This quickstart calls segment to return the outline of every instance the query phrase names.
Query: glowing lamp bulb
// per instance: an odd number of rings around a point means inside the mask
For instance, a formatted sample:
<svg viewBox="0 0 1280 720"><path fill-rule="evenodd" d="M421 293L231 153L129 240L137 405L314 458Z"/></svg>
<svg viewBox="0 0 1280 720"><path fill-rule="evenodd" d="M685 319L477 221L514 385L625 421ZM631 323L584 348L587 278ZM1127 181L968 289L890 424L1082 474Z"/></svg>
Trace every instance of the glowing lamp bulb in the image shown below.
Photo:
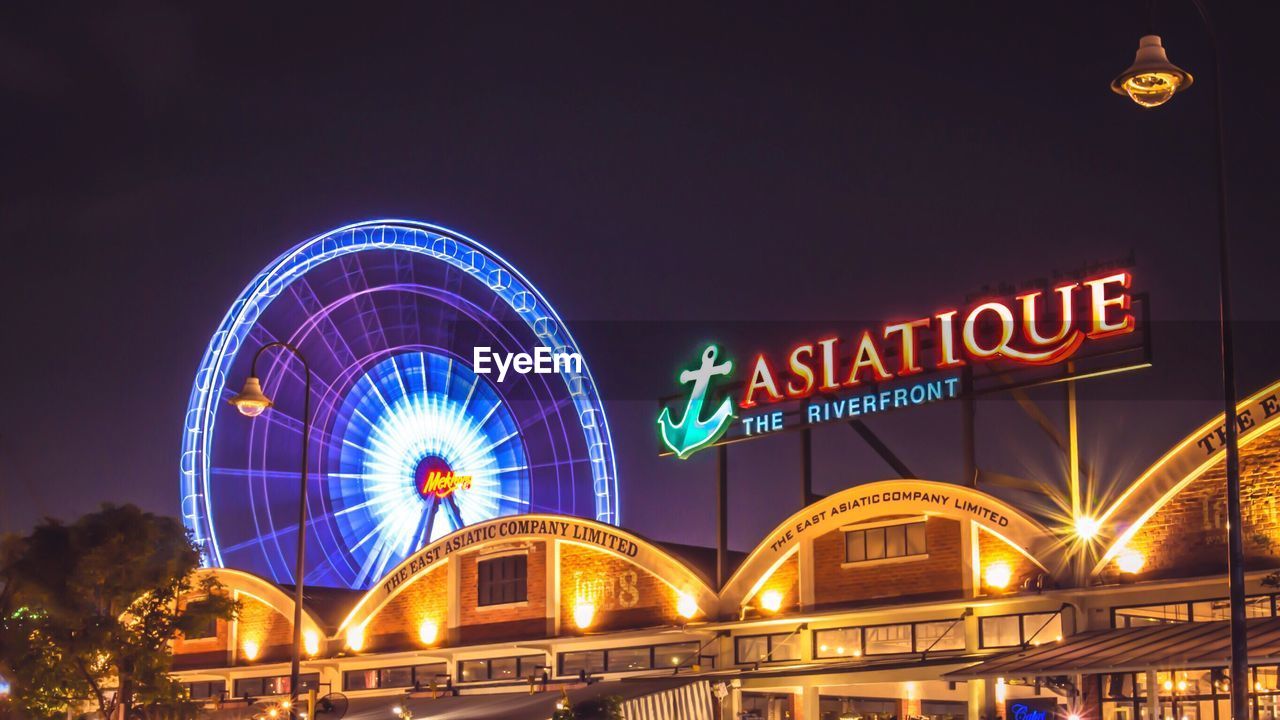
<svg viewBox="0 0 1280 720"><path fill-rule="evenodd" d="M279 716L279 708L273 707L268 710L267 715L271 718L275 718Z"/></svg>
<svg viewBox="0 0 1280 720"><path fill-rule="evenodd" d="M989 588L997 590L1002 590L1008 587L1012 579L1012 569L1008 563L1004 562L996 562L987 566L984 573L984 579L985 583Z"/></svg>
<svg viewBox="0 0 1280 720"><path fill-rule="evenodd" d="M1081 515L1075 519L1074 529L1077 536L1086 541L1093 540L1098 534L1102 524L1095 518Z"/></svg>
<svg viewBox="0 0 1280 720"><path fill-rule="evenodd" d="M1163 684L1164 690L1168 691L1173 689L1173 684L1172 680L1165 680Z"/></svg>
<svg viewBox="0 0 1280 720"><path fill-rule="evenodd" d="M1004 678L997 678L995 689L995 697L998 702L1005 702L1007 698L1007 686Z"/></svg>
<svg viewBox="0 0 1280 720"><path fill-rule="evenodd" d="M1133 64L1111 82L1111 88L1115 93L1127 96L1138 105L1148 108L1160 106L1167 102L1178 92L1190 86L1193 80L1191 75L1169 62L1159 36L1149 35L1142 37Z"/></svg>
<svg viewBox="0 0 1280 720"><path fill-rule="evenodd" d="M1187 689L1187 684L1185 680L1179 680L1177 684L1177 688L1181 693Z"/></svg>
<svg viewBox="0 0 1280 720"><path fill-rule="evenodd" d="M246 380L240 392L227 401L246 417L256 417L272 406L273 402L263 393L259 379L251 374Z"/></svg>
<svg viewBox="0 0 1280 720"><path fill-rule="evenodd" d="M355 652L359 652L363 649L365 641L364 631L364 627L358 625L349 629L346 635L346 644L348 648Z"/></svg>
<svg viewBox="0 0 1280 720"><path fill-rule="evenodd" d="M291 708L291 701L286 699L281 701L279 705L281 709L287 710Z"/></svg>
<svg viewBox="0 0 1280 720"><path fill-rule="evenodd" d="M775 613L779 611L782 605L783 597L782 593L775 589L770 589L761 594L760 601L761 607L766 611L770 613Z"/></svg>
<svg viewBox="0 0 1280 720"><path fill-rule="evenodd" d="M1067 716L1067 720L1082 720L1081 716L1077 713L1072 713Z"/></svg>
<svg viewBox="0 0 1280 720"><path fill-rule="evenodd" d="M863 653L861 649L854 649L852 653L853 657L861 657Z"/></svg>
<svg viewBox="0 0 1280 720"><path fill-rule="evenodd" d="M255 660L259 657L261 648L259 643L254 640L245 640L242 644L242 653L246 660L251 662Z"/></svg>
<svg viewBox="0 0 1280 720"><path fill-rule="evenodd" d="M320 638L318 634L315 630L308 630L304 632L303 644L306 654L314 657L320 652Z"/></svg>
<svg viewBox="0 0 1280 720"><path fill-rule="evenodd" d="M418 631L420 641L425 645L431 645L436 642L438 635L438 626L436 622L430 619L424 619L420 625Z"/></svg>
<svg viewBox="0 0 1280 720"><path fill-rule="evenodd" d="M579 601L575 606L573 610L574 621L577 627L584 630L589 628L593 623L596 611L595 605L586 601Z"/></svg>
<svg viewBox="0 0 1280 720"><path fill-rule="evenodd" d="M697 604L693 597L684 593L680 593L677 602L677 611L680 616L686 619L691 619L698 613L699 609Z"/></svg>
<svg viewBox="0 0 1280 720"><path fill-rule="evenodd" d="M399 705L397 705L392 707L392 714L397 717L401 717L403 714L403 708Z"/></svg>
<svg viewBox="0 0 1280 720"><path fill-rule="evenodd" d="M1120 553L1116 560L1117 567L1122 573L1131 574L1135 574L1141 571L1145 563L1145 559L1142 553L1136 550L1130 549L1126 549Z"/></svg>

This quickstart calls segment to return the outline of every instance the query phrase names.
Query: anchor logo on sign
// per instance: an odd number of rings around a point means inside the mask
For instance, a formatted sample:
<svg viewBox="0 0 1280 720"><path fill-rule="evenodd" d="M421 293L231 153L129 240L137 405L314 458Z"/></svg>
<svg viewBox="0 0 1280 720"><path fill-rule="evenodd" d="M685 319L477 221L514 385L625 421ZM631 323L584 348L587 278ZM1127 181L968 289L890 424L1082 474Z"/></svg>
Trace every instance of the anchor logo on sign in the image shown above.
<svg viewBox="0 0 1280 720"><path fill-rule="evenodd" d="M701 365L696 369L681 371L680 384L692 384L692 389L683 416L678 424L672 420L669 407L664 407L658 419L659 430L664 444L681 459L685 459L695 452L715 442L726 431L733 416L732 401L728 398L724 399L711 417L705 420L701 419L703 407L712 378L730 374L734 363L730 360L717 364L719 349L714 345L710 345L701 353Z"/></svg>

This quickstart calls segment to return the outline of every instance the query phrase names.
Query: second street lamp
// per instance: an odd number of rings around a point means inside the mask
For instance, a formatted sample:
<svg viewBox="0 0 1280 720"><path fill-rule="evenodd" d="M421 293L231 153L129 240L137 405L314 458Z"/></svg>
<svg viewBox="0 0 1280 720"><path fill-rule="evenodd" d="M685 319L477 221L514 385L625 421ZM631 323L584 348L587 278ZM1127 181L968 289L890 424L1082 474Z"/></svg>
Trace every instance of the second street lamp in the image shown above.
<svg viewBox="0 0 1280 720"><path fill-rule="evenodd" d="M1235 720L1244 720L1249 717L1249 688L1243 532L1238 444L1237 394L1235 385L1229 261L1227 196L1221 65L1218 41L1203 0L1192 0L1201 19L1211 46L1215 135L1214 143L1217 177L1218 258L1220 307L1220 347L1222 370L1222 392L1228 515L1228 562L1231 636L1230 681L1231 717ZM1148 108L1160 106L1193 83L1191 75L1169 62L1158 36L1149 35L1142 37L1135 62L1111 84L1113 91L1129 96L1135 103Z"/></svg>
<svg viewBox="0 0 1280 720"><path fill-rule="evenodd" d="M240 393L228 400L243 416L257 417L275 404L263 392L256 368L260 357L267 349L280 348L287 350L302 364L304 372L304 387L301 448L299 516L297 528L297 555L296 562L292 652L290 673L289 702L290 714L296 707L299 693L300 665L303 644L302 615L304 588L305 550L305 536L307 516L307 486L310 422L311 371L305 358L295 346L282 342L271 342L259 348L252 358L250 373Z"/></svg>

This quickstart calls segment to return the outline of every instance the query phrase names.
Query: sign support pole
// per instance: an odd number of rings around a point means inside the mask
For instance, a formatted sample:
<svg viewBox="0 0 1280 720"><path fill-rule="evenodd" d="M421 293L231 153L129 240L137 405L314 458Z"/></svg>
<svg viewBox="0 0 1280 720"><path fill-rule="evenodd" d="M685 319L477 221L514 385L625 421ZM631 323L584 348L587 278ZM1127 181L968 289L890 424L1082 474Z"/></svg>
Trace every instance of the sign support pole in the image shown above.
<svg viewBox="0 0 1280 720"><path fill-rule="evenodd" d="M973 374L971 366L965 365L961 373L961 385L964 479L964 484L970 487L976 488L978 475L976 463L976 445L975 432L976 413Z"/></svg>
<svg viewBox="0 0 1280 720"><path fill-rule="evenodd" d="M722 589L727 579L727 542L728 538L727 527L728 503L727 495L728 489L728 464L727 445L719 445L717 449L717 553L716 557L717 579L717 590Z"/></svg>
<svg viewBox="0 0 1280 720"><path fill-rule="evenodd" d="M1081 493L1077 398L1076 381L1069 379L1066 383L1068 426L1069 489L1073 523L1081 514ZM1069 362L1067 366L1069 375L1074 369L1073 363Z"/></svg>
<svg viewBox="0 0 1280 720"><path fill-rule="evenodd" d="M812 485L812 445L811 430L808 426L800 431L801 443L802 507L806 507L815 500Z"/></svg>

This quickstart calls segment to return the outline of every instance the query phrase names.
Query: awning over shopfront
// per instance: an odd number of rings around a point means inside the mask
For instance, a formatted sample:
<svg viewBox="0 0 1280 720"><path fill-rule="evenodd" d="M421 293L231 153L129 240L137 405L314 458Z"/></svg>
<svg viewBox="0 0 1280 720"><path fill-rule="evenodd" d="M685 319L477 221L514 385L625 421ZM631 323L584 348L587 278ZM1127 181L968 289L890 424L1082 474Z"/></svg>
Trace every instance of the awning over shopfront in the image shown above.
<svg viewBox="0 0 1280 720"><path fill-rule="evenodd" d="M507 720L548 720L562 696L558 689L532 694L525 692L513 692L405 699L403 695L361 700L359 711L354 707L342 720L395 720L391 709L398 704L411 712L414 720L486 720L492 718ZM713 720L715 716L710 681L703 679L652 679L600 683L568 690L568 696L573 707L611 695L621 699L623 717L627 720Z"/></svg>
<svg viewBox="0 0 1280 720"><path fill-rule="evenodd" d="M1062 641L998 656L946 675L948 679L961 680L974 678L1013 677L1045 677L1062 675L1140 672L1152 669L1164 670L1223 667L1230 663L1230 625L1228 621L1167 624L1132 628L1090 631L1074 635ZM1249 665L1280 665L1280 618L1256 618L1248 622Z"/></svg>

